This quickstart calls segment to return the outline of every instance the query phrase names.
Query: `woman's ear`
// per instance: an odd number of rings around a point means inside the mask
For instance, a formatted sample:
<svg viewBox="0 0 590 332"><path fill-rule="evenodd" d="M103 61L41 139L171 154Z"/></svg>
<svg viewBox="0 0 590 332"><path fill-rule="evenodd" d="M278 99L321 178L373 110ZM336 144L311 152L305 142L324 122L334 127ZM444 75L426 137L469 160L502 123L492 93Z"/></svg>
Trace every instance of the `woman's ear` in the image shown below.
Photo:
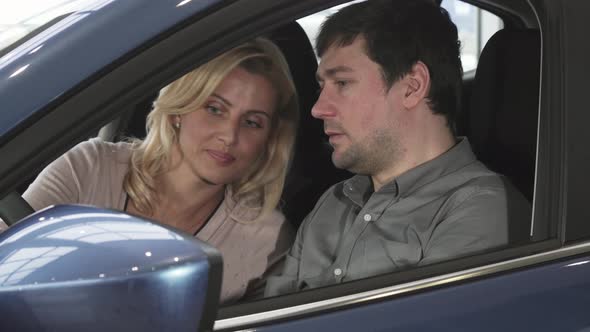
<svg viewBox="0 0 590 332"><path fill-rule="evenodd" d="M404 88L403 103L404 107L408 109L413 109L423 100L427 98L429 91L431 82L428 67L423 62L419 61L412 66L412 70L402 78Z"/></svg>
<svg viewBox="0 0 590 332"><path fill-rule="evenodd" d="M181 116L178 114L174 115L170 115L169 114L168 119L170 123L174 128L179 129L181 128Z"/></svg>

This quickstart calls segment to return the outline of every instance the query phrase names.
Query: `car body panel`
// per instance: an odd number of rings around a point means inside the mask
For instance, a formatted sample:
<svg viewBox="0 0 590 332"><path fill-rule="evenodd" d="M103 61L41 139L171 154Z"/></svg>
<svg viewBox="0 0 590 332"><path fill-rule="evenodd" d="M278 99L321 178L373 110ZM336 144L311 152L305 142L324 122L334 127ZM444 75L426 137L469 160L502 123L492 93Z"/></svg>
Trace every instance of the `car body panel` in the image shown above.
<svg viewBox="0 0 590 332"><path fill-rule="evenodd" d="M112 63L156 36L195 14L202 13L222 0L176 0L154 1L130 0L97 0L92 7L73 13L11 51L0 59L0 98L2 105L0 112L0 136L4 135L39 110L45 107L57 98Z"/></svg>
<svg viewBox="0 0 590 332"><path fill-rule="evenodd" d="M263 326L252 326L257 331L303 331L307 330L334 331L586 331L590 330L590 317L587 313L587 309L590 304L590 296L588 292L590 288L590 256L585 256L519 271L467 282L452 286L440 288L431 288L426 291L410 295L398 297L370 304L352 305L352 308L331 312L327 310L324 314Z"/></svg>

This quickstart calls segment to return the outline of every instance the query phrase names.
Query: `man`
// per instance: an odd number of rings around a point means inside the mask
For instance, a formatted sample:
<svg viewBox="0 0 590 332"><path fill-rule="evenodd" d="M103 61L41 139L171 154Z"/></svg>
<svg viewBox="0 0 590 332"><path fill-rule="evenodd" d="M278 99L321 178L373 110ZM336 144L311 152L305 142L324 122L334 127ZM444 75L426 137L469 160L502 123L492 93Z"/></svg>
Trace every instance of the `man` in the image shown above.
<svg viewBox="0 0 590 332"><path fill-rule="evenodd" d="M320 199L299 229L296 241L287 258L282 275L269 278L265 295L273 295L342 282L394 271L404 267L421 265L474 253L508 244L508 218L530 218L530 208L527 200L502 178L477 161L466 138L455 138L453 130L456 113L459 108L462 75L457 30L445 10L427 0L373 0L348 6L330 17L323 25L317 40L317 51L321 60L317 73L322 92L312 111L313 116L324 121L325 131L333 148L332 161L337 167L349 170L357 175L330 188Z"/></svg>

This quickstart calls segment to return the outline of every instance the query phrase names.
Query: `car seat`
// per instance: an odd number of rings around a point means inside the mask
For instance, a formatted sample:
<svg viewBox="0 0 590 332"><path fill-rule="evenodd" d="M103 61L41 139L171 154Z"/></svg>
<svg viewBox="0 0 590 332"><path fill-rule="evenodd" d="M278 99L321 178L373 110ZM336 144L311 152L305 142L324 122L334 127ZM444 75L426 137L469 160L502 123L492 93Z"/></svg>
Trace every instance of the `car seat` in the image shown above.
<svg viewBox="0 0 590 332"><path fill-rule="evenodd" d="M331 148L323 131L323 122L312 117L311 110L318 97L319 85L315 77L317 66L317 59L310 41L301 26L295 22L291 22L271 32L269 37L282 51L289 65L298 94L300 105L300 119L294 156L290 171L287 177L285 188L282 198L283 204L282 208L285 215L296 227L313 207L323 192L333 184L353 176L349 172L337 169L331 161Z"/></svg>
<svg viewBox="0 0 590 332"><path fill-rule="evenodd" d="M503 29L492 36L482 51L474 79L470 107L467 117L468 126L466 133L479 160L486 164L490 169L506 176L527 199L532 202L534 185L539 104L541 47L539 30L529 29L521 30ZM528 238L530 230L530 219L519 223L510 224L510 242L518 242Z"/></svg>

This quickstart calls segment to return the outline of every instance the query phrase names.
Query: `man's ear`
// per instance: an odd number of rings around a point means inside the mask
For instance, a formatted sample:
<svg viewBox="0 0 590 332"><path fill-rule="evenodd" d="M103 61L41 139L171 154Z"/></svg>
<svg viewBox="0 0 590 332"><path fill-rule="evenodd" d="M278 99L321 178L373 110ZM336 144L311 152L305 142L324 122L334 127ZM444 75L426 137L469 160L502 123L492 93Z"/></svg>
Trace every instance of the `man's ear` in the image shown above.
<svg viewBox="0 0 590 332"><path fill-rule="evenodd" d="M428 68L423 62L419 61L412 66L412 70L402 78L404 90L405 89L403 97L403 105L408 109L412 109L418 105L423 100L427 98L430 88L430 76Z"/></svg>

